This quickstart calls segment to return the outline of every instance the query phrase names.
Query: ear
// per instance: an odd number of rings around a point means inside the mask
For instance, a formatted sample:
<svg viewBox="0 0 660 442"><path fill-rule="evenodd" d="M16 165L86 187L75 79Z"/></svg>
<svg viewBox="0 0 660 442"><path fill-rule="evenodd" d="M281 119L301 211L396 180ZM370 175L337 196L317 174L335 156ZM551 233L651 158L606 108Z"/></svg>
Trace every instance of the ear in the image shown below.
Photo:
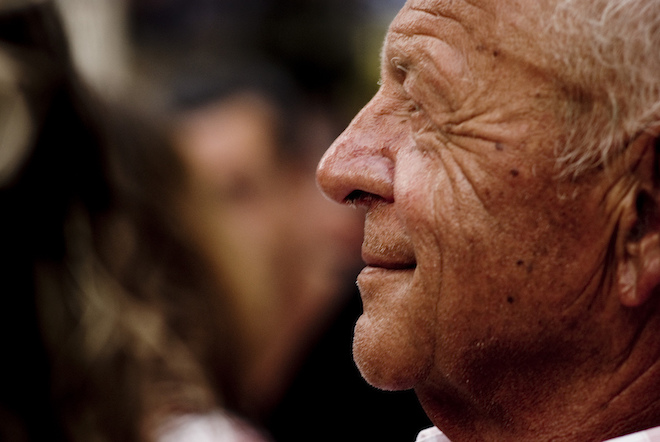
<svg viewBox="0 0 660 442"><path fill-rule="evenodd" d="M623 209L624 236L617 271L617 280L620 302L627 307L641 306L651 298L655 290L660 284L660 172L660 139L650 134L644 134L632 144L631 150L637 150L639 155L631 172L635 183L634 187L635 197L629 199L628 206Z"/></svg>

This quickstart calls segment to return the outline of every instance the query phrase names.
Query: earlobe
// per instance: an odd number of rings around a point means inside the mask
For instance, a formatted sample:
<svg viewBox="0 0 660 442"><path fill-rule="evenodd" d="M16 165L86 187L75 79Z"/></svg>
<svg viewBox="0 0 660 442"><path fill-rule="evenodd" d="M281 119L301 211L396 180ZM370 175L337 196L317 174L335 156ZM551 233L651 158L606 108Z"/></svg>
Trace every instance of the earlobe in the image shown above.
<svg viewBox="0 0 660 442"><path fill-rule="evenodd" d="M617 271L617 279L618 291L621 304L628 307L639 305L639 303L636 295L637 291L637 272L633 263L629 259L619 263Z"/></svg>
<svg viewBox="0 0 660 442"><path fill-rule="evenodd" d="M634 298L638 305L647 301L651 296L656 287L660 284L660 233L654 233L643 238L640 243L640 249L641 271L638 276L637 289L637 296Z"/></svg>
<svg viewBox="0 0 660 442"><path fill-rule="evenodd" d="M632 244L627 248L627 256L619 265L617 276L620 300L623 305L630 307L635 307L640 306L649 300L657 287L660 285L660 233L655 233L644 236L638 243Z"/></svg>

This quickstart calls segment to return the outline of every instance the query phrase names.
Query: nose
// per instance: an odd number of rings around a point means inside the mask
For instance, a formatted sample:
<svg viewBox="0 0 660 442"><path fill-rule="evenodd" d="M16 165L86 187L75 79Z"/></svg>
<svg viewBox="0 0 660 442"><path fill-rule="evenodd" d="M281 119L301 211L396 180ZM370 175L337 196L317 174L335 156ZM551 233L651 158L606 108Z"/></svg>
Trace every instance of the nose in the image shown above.
<svg viewBox="0 0 660 442"><path fill-rule="evenodd" d="M329 148L322 158L317 169L317 182L323 193L331 199L339 203L363 205L367 206L376 200L390 202L394 200L393 186L394 172L393 146L397 137L392 126L388 125L388 115L378 111L375 97L354 119L348 127Z"/></svg>

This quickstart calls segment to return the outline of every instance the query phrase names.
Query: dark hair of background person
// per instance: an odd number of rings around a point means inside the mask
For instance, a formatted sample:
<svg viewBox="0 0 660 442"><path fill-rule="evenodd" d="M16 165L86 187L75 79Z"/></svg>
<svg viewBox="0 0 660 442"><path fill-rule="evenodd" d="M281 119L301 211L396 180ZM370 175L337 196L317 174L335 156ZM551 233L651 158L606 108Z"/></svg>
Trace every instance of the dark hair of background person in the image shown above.
<svg viewBox="0 0 660 442"><path fill-rule="evenodd" d="M255 94L265 99L276 108L276 124L278 160L289 161L301 161L308 153L308 148L300 143L301 122L306 111L306 99L300 87L290 73L278 65L256 57L247 57L224 64L222 59L198 59L174 69L167 92L164 93L169 113L179 116L243 94Z"/></svg>
<svg viewBox="0 0 660 442"><path fill-rule="evenodd" d="M0 184L0 345L3 362L3 378L0 382L0 441L133 441L150 439L150 432L171 414L202 411L231 396L226 380L231 378L231 348L223 338L231 327L219 297L207 294L212 286L203 266L181 237L171 207L182 171L165 138L147 123L123 109L111 109L98 103L75 74L57 14L51 3L43 2L15 8L0 8L0 48L18 68L14 86L27 101L32 128L21 159ZM12 111L0 100L0 117Z"/></svg>

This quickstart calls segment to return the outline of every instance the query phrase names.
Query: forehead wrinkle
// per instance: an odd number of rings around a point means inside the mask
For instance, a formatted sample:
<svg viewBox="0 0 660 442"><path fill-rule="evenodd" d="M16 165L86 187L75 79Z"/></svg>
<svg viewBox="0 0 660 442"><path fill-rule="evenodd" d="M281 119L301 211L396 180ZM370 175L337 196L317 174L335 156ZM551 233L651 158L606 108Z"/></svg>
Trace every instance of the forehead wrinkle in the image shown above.
<svg viewBox="0 0 660 442"><path fill-rule="evenodd" d="M410 9L411 10L418 13L430 15L433 17L433 20L438 20L445 19L450 21L455 24L459 25L461 27L466 31L469 31L470 28L461 20L455 15L447 12L443 13L432 11L411 6Z"/></svg>
<svg viewBox="0 0 660 442"><path fill-rule="evenodd" d="M392 24L391 30L397 25L403 32L407 28L424 26L423 20L419 19L419 15L423 14L436 20L430 20L432 27L426 31L431 34L435 34L447 40L456 41L456 37L446 24L440 28L441 21L450 22L461 27L470 40L484 47L493 47L510 52L516 52L526 49L532 44L537 50L540 43L537 30L541 28L544 19L548 14L548 6L543 6L547 3L540 0L532 2L512 0L505 2L500 2L492 0L409 0L401 12ZM410 11L418 13L417 17Z"/></svg>
<svg viewBox="0 0 660 442"><path fill-rule="evenodd" d="M482 0L409 0L408 4L412 7L433 11L445 11L452 8L462 7L464 10L467 7L474 8L486 11L490 9L495 10L495 4L491 8L487 8L488 1Z"/></svg>
<svg viewBox="0 0 660 442"><path fill-rule="evenodd" d="M476 38L460 17L450 14L440 14L424 9L417 9L414 4L408 6L405 13L398 16L392 24L388 33L384 47L383 55L391 59L397 56L402 56L404 68L411 62L430 62L439 67L439 71L456 78L469 73L468 58L471 47L475 42Z"/></svg>
<svg viewBox="0 0 660 442"><path fill-rule="evenodd" d="M392 23L389 32L411 36L417 34L422 33L440 38L448 38L454 35L457 26L465 33L470 33L470 28L464 19L458 15L449 13L442 13L423 8L418 8L410 4L403 13L398 15Z"/></svg>
<svg viewBox="0 0 660 442"><path fill-rule="evenodd" d="M398 56L408 73L406 91L431 113L435 123L441 127L448 123L457 131L463 134L488 138L499 138L508 139L505 133L495 130L502 121L502 105L509 111L507 118L512 124L534 110L545 115L548 106L554 103L554 94L546 73L534 61L507 45L495 34L493 39L480 41L476 33L488 32L485 26L474 33L467 32L464 26L457 27L458 14L441 15L434 11L416 11L418 7L432 5L438 8L467 3L463 0L448 3L413 0L393 25L388 36L386 50L389 57ZM528 97L528 105L518 110L512 102L495 100L493 86L508 96L518 93L519 83L511 82L507 87L503 78L515 77L536 82L536 95ZM491 18L492 29L520 25L511 17ZM486 49L484 42L495 45L502 56L497 66L488 51L479 52L479 47ZM488 134L479 134L478 129L488 124ZM505 65L507 76L503 77ZM477 14L488 14L487 10Z"/></svg>
<svg viewBox="0 0 660 442"><path fill-rule="evenodd" d="M482 0L409 0L409 9L429 14L436 17L442 17L453 20L459 23L467 29L473 28L467 24L473 18L478 14L481 16L475 21L482 27L484 20L483 14L488 16L492 19L496 17L496 12L495 5L488 5Z"/></svg>
<svg viewBox="0 0 660 442"><path fill-rule="evenodd" d="M413 46L416 41L415 37L429 37L448 47L464 50L467 43L465 37L467 36L467 42L471 41L473 38L465 27L461 20L431 13L431 12L418 10L412 7L407 7L408 11L413 11L406 14L400 14L393 22L385 39L382 53L387 55L391 52L398 52L408 56L404 47Z"/></svg>

